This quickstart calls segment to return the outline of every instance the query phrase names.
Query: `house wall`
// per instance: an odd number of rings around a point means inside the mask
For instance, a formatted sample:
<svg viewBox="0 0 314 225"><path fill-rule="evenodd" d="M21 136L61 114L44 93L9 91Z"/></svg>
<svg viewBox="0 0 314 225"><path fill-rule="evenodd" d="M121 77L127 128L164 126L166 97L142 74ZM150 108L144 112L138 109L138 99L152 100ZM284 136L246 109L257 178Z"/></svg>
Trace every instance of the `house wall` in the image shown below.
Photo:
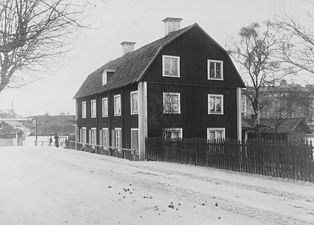
<svg viewBox="0 0 314 225"><path fill-rule="evenodd" d="M183 128L183 137L188 138L207 138L207 128L226 128L226 138L237 139L237 117L236 88L243 86L236 70L230 58L227 54L216 42L211 39L200 29L196 27L190 31L181 36L164 48L157 57L143 78L148 84L148 137L161 136L162 132L162 127L176 127ZM162 112L162 91L181 92L181 115L164 115ZM162 55L180 56L180 77L166 77L162 76ZM208 115L208 94L224 94L224 115ZM219 60L223 60L223 80L208 80L207 59Z"/></svg>
<svg viewBox="0 0 314 225"><path fill-rule="evenodd" d="M95 95L77 99L78 117L76 123L79 129L86 126L87 134L87 142L89 138L88 130L94 127L97 129L97 144L99 144L99 131L103 128L109 128L109 137L110 145L112 145L111 140L111 130L115 128L122 128L122 147L126 148L130 148L131 144L131 128L138 128L138 115L131 115L130 111L130 92L137 90L137 84L133 84L126 87L110 91L105 92ZM119 94L121 95L121 116L114 116L114 96ZM108 97L108 117L102 117L102 98L106 98L104 97ZM91 118L91 100L96 99L96 118ZM86 118L82 118L82 102L86 100Z"/></svg>
<svg viewBox="0 0 314 225"><path fill-rule="evenodd" d="M236 88L223 89L200 87L193 87L178 85L148 84L148 85L148 137L162 136L162 129L168 127L179 128L183 128L183 138L207 138L207 128L225 128L225 132L226 138L237 139L237 123L236 100ZM163 92L169 92L167 91L176 92L180 92L181 114L163 114ZM208 115L208 94L224 94L224 115Z"/></svg>

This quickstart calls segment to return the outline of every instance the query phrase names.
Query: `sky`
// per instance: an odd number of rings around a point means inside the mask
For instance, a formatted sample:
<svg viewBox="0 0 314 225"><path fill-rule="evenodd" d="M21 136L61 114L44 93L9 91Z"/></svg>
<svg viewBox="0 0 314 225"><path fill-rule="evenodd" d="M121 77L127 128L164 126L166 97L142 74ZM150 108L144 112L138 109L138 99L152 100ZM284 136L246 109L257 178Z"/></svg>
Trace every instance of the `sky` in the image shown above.
<svg viewBox="0 0 314 225"><path fill-rule="evenodd" d="M221 45L225 46L227 41L232 37L236 37L241 27L247 26L253 22L261 22L268 19L278 18L286 13L298 17L309 7L309 0L206 0L106 0L93 0L88 16L82 22L88 24L88 28L79 30L68 39L68 47L71 51L55 58L53 64L47 62L49 70L38 72L41 79L18 89L6 89L0 93L0 109L11 109L12 105L16 113L22 116L28 116L44 114L55 115L62 113L75 114L75 103L73 97L81 85L89 74L110 60L122 56L122 48L120 44L123 41L136 41L135 49L164 36L164 25L162 20L167 17L182 17L181 28L197 23L212 37Z"/></svg>

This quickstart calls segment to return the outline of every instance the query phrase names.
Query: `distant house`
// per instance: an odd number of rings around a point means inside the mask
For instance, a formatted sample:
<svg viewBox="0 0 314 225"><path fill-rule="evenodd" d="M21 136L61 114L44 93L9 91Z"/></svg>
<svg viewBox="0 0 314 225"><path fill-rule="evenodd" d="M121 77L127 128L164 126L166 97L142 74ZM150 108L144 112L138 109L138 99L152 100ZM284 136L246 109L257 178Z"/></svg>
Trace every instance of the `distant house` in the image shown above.
<svg viewBox="0 0 314 225"><path fill-rule="evenodd" d="M305 122L304 118L289 118L285 119L278 120L274 119L261 119L259 126L257 127L254 126L254 119L244 119L242 123L243 140L251 139L257 137L256 131L258 131L263 139L271 139L288 140L303 137L308 134L311 134L311 130L309 126Z"/></svg>
<svg viewBox="0 0 314 225"><path fill-rule="evenodd" d="M74 97L76 101L76 140L83 143L137 149L141 160L145 155L145 139L151 137L163 137L167 139L184 138L200 138L215 139L220 138L241 139L241 89L245 86L227 52L197 24L180 29L180 18L167 18L163 21L165 25L165 36L134 51L134 42L121 42L125 55L106 63L88 76Z"/></svg>
<svg viewBox="0 0 314 225"><path fill-rule="evenodd" d="M10 121L0 121L0 146L8 146L19 145L23 145L23 132L22 130L18 128L21 124L20 124L15 121L14 122Z"/></svg>

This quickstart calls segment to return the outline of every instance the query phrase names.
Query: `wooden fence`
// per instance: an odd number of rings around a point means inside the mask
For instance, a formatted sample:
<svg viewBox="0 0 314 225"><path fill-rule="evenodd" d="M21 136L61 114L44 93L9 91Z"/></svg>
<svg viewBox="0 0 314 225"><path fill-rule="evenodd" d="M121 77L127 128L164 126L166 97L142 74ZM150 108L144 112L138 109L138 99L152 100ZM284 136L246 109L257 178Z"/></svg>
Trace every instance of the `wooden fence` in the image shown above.
<svg viewBox="0 0 314 225"><path fill-rule="evenodd" d="M82 143L73 141L69 141L66 145L67 148L74 149L87 152L105 155L113 156L115 157L128 159L134 161L138 160L139 158L137 153L136 150L116 147L99 145L93 145L86 143Z"/></svg>
<svg viewBox="0 0 314 225"><path fill-rule="evenodd" d="M287 142L282 141L260 140L251 140L246 143L241 143L233 140L209 142L205 139L184 139L173 141L160 138L148 138L146 141L146 160L152 160L173 162L197 165L258 174L277 177L281 177L314 182L314 173L313 150L312 143L302 140Z"/></svg>

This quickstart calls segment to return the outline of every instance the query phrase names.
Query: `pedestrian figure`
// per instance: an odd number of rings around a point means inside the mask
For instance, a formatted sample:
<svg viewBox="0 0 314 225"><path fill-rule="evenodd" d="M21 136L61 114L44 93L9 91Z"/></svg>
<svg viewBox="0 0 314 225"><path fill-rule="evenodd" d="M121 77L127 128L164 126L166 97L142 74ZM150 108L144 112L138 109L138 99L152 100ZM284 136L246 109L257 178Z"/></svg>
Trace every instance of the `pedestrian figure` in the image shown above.
<svg viewBox="0 0 314 225"><path fill-rule="evenodd" d="M49 146L53 145L52 144L52 138L50 136L49 141Z"/></svg>
<svg viewBox="0 0 314 225"><path fill-rule="evenodd" d="M55 147L59 147L59 137L56 133L54 137L55 141Z"/></svg>
<svg viewBox="0 0 314 225"><path fill-rule="evenodd" d="M67 138L65 140L65 147L68 148L69 148L69 142Z"/></svg>

